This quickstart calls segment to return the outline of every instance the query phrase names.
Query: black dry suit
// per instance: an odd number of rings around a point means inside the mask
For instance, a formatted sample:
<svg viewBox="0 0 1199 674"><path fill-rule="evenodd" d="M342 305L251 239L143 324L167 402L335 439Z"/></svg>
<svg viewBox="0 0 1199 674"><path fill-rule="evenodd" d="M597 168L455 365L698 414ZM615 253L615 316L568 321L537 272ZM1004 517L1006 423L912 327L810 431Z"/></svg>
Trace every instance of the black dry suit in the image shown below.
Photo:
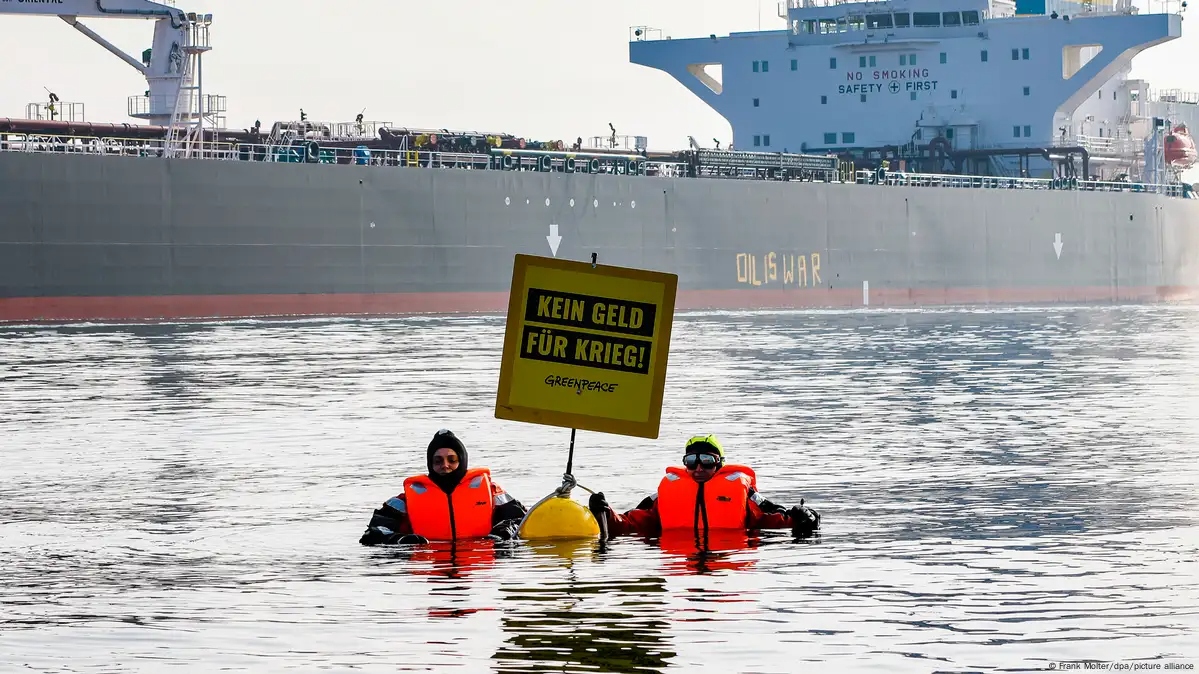
<svg viewBox="0 0 1199 674"><path fill-rule="evenodd" d="M443 491L448 499L468 471L468 453L463 443L450 430L440 430L434 437L427 447L427 466L429 479ZM407 513L407 505L402 495L389 500L374 512L366 531L360 539L360 543L367 545L398 543L423 543L428 542L424 537L414 534ZM489 536L501 540L515 538L519 524L526 512L523 504L501 491L493 495L492 530ZM450 448L458 455L459 463L455 470L445 476L433 470L433 455L440 448Z"/></svg>

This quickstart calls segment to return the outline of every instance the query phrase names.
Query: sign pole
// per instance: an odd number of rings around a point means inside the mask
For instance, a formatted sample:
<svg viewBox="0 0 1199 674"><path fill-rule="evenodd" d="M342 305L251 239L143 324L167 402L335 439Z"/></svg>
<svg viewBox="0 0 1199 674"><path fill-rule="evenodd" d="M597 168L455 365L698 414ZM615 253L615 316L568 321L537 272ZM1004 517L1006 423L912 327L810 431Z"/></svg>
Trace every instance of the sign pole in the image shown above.
<svg viewBox="0 0 1199 674"><path fill-rule="evenodd" d="M572 427L571 432L568 459L565 473L569 476L572 472L573 456L575 443L576 429Z"/></svg>

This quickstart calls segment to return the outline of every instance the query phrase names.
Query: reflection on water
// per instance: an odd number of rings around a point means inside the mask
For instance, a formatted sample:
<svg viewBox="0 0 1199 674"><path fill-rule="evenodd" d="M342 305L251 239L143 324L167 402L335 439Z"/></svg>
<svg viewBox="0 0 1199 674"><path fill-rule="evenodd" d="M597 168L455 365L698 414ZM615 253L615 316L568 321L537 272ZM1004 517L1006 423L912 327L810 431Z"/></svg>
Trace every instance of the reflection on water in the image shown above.
<svg viewBox="0 0 1199 674"><path fill-rule="evenodd" d="M534 568L565 570L565 577L533 583L500 583L504 609L500 627L506 639L493 656L495 672L533 672L586 670L613 672L662 672L675 654L670 647L666 579L657 577L622 578L604 575L591 581L579 579L575 562L594 564L599 561L598 543L538 543L530 546L535 556L549 557L550 563L536 561Z"/></svg>
<svg viewBox="0 0 1199 674"><path fill-rule="evenodd" d="M1199 621L1199 313L1174 307L1000 311L729 313L681 316L674 331L661 436L656 441L580 432L574 474L623 511L649 495L690 434L716 432L734 461L755 467L761 492L786 508L804 499L824 516L821 536L796 542L786 531L712 537L621 538L605 546L471 543L406 549L364 548L356 543L374 507L400 490L403 477L424 470L425 446L436 428L451 427L506 490L530 506L560 483L570 431L495 420L493 410L503 326L496 318L0 328L0 670L157 671L202 661L206 670L553 671L1026 671L1083 659L1199 663L1193 640Z"/></svg>

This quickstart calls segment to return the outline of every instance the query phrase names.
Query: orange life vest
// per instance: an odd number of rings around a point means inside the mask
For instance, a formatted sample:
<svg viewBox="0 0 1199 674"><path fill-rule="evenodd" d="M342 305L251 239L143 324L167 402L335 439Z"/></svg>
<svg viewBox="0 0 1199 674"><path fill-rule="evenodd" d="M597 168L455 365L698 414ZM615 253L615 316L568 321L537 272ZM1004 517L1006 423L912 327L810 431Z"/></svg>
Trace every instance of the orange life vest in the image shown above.
<svg viewBox="0 0 1199 674"><path fill-rule="evenodd" d="M451 494L447 494L426 475L409 477L404 482L404 493L413 532L432 541L445 541L484 537L489 534L492 527L493 497L489 470L485 468L474 468L468 470Z"/></svg>
<svg viewBox="0 0 1199 674"><path fill-rule="evenodd" d="M752 469L744 465L726 464L714 476L704 483L697 483L684 468L670 466L658 487L657 507L663 531L674 529L745 529L749 489L756 486L756 475Z"/></svg>

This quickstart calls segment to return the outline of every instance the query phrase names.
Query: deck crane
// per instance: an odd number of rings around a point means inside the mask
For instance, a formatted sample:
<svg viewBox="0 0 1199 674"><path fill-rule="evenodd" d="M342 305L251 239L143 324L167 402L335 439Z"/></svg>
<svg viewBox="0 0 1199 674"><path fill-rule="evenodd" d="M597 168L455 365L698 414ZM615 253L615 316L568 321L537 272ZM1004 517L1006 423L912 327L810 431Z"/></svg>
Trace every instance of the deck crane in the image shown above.
<svg viewBox="0 0 1199 674"><path fill-rule="evenodd" d="M206 119L215 127L215 116L225 111L224 97L204 93L202 85L202 55L210 50L209 33L213 15L182 11L175 7L146 0L0 0L0 14L56 16L140 72L146 79L148 87L144 95L128 97L128 115L168 128L163 156L190 156L204 151L204 128ZM112 18L153 20L155 25L151 49L144 50L142 60L129 55L82 23L80 18Z"/></svg>

